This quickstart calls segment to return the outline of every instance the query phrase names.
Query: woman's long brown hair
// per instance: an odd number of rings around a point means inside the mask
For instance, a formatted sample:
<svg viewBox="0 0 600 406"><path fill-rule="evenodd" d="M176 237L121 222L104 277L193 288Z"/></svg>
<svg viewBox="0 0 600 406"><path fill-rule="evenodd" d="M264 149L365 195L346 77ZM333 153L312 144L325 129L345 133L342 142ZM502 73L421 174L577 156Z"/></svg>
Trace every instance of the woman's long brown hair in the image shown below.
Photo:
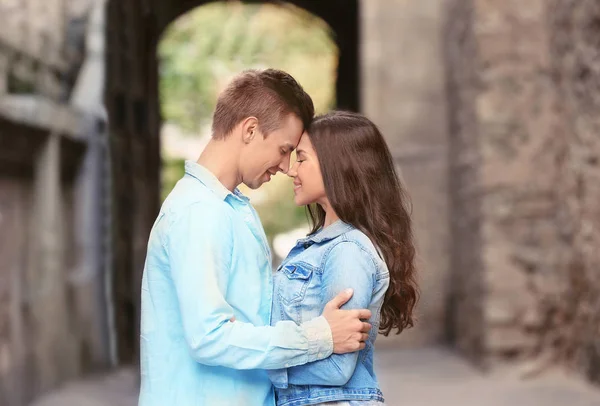
<svg viewBox="0 0 600 406"><path fill-rule="evenodd" d="M415 255L408 197L398 178L390 151L380 131L369 119L357 113L334 111L315 118L309 130L308 134L319 160L326 193L332 208L341 220L364 232L381 251L390 273L390 284L385 296L381 311L380 332L387 336L393 328L399 334L403 329L414 326L413 312L418 296L414 259ZM325 220L325 212L320 205L306 206L312 225L311 235L321 229Z"/></svg>

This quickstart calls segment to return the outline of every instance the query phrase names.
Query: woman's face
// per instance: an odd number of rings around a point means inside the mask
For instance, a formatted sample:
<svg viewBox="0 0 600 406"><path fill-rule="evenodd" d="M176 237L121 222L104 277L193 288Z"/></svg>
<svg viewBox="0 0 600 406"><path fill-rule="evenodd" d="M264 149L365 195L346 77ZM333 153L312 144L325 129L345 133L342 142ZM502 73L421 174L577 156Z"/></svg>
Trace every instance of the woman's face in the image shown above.
<svg viewBox="0 0 600 406"><path fill-rule="evenodd" d="M318 158L306 131L302 136L296 150L297 159L287 174L294 179L294 185L295 203L298 205L307 205L313 203L318 203L322 205L327 201L322 175L319 164Z"/></svg>

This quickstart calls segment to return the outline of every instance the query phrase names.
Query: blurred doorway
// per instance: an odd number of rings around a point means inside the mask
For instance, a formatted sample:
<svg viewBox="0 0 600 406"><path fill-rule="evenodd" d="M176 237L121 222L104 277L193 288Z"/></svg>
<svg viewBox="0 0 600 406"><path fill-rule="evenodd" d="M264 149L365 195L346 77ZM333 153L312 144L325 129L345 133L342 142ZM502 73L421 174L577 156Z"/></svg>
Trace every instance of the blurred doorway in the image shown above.
<svg viewBox="0 0 600 406"><path fill-rule="evenodd" d="M334 0L246 1L168 0L121 2L112 0L107 5L106 62L107 75L105 101L109 117L110 147L110 161L112 176L111 260L113 273L112 290L117 338L117 357L120 363L134 362L138 354L139 292L148 235L160 206L162 191L167 191L169 182L178 177L179 164L166 162L162 172L161 137L174 112L158 100L167 94L159 84L170 65L158 61L170 53L164 42L173 28L194 20L197 6L200 20L204 10L234 24L220 27L209 17L197 29L211 55L223 56L230 62L208 64L198 61L192 61L210 70L213 80L206 100L195 100L208 115L214 95L234 70L266 63L251 58L260 42L252 45L248 41L248 28L259 30L254 24L260 25L262 16L269 15L274 19L275 10L302 16L296 23L300 31L310 32L335 44L333 52L337 51L337 67L314 73L331 79L333 92L327 87L311 90L310 78L296 71L301 66L274 66L289 70L317 100L321 91L326 92L324 109L335 107L358 111L360 107L359 0ZM279 220L270 221L265 215L263 220L273 236L281 230ZM265 35L264 51L282 35ZM306 47L311 41L298 36L297 47ZM291 34L288 26L279 26L276 31L283 35ZM199 120L193 135L202 134L203 123ZM311 31L305 24L322 26L321 31ZM191 44L185 36L174 41ZM261 200L261 196L254 196L254 204ZM291 209L290 218L299 213ZM242 31L235 24L247 28ZM286 196L277 198L286 202ZM223 9L231 13L224 16Z"/></svg>

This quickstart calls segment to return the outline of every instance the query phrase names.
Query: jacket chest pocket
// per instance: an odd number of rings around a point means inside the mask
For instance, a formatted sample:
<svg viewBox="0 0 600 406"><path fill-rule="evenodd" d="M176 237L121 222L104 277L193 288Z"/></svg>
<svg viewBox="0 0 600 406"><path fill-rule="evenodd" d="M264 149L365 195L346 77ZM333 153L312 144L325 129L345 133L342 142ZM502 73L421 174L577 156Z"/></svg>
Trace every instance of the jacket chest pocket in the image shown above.
<svg viewBox="0 0 600 406"><path fill-rule="evenodd" d="M282 267L280 271L281 282L278 293L282 301L287 304L298 303L302 301L305 295L313 273L313 271L307 267L300 265L287 265Z"/></svg>

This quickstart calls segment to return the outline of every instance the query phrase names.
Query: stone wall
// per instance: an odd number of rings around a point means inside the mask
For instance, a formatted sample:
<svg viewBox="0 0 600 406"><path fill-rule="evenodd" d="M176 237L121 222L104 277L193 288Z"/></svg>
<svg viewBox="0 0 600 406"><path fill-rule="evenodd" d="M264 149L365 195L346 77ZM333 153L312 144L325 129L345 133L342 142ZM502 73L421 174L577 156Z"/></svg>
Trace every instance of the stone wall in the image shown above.
<svg viewBox="0 0 600 406"><path fill-rule="evenodd" d="M546 6L543 0L531 1L523 4L476 0L474 16L478 47L478 69L481 86L475 104L478 117L481 161L482 225L482 253L486 294L483 303L486 331L485 348L491 356L499 355L504 357L527 356L539 350L541 320L540 307L545 297L556 294L560 286L561 272L560 241L555 222L559 202L555 187L558 181L557 159L563 147L556 133L557 117L557 93L550 76L549 41L546 20Z"/></svg>
<svg viewBox="0 0 600 406"><path fill-rule="evenodd" d="M158 93L158 66L156 50L160 33L156 17L143 3L110 1L107 3L106 48L106 75L105 99L108 116L110 156L112 214L111 223L111 242L112 256L110 265L114 276L111 285L117 337L117 357L120 363L137 363L139 351L139 320L141 279L146 253L149 232L159 210L160 200L160 154L159 139L160 117Z"/></svg>
<svg viewBox="0 0 600 406"><path fill-rule="evenodd" d="M398 336L380 337L377 344L397 347L433 344L445 341L444 322L448 291L449 271L448 154L445 89L441 39L443 18L442 1L362 0L361 5L361 88L363 112L379 126L390 148L399 172L412 200L414 226L418 252L418 272L421 296L416 312L418 317L416 326Z"/></svg>
<svg viewBox="0 0 600 406"><path fill-rule="evenodd" d="M27 327L29 323L26 316L22 314L20 303L22 303L22 278L17 275L25 269L26 263L26 231L28 227L27 217L31 215L31 182L0 176L0 404L5 405L23 404L26 400L24 386L25 377L29 375L28 366L30 362L30 351L27 347Z"/></svg>
<svg viewBox="0 0 600 406"><path fill-rule="evenodd" d="M41 129L0 117L0 142L3 146L3 152L0 156L0 260L0 326L0 401L1 405L18 406L26 404L34 397L79 374L91 364L90 351L84 351L89 344L85 337L85 331L79 322L81 306L76 297L85 284L75 282L77 252L70 248L74 246L73 201L74 180L73 171L78 165L83 146Z"/></svg>
<svg viewBox="0 0 600 406"><path fill-rule="evenodd" d="M99 194L89 196L98 183L90 174L99 163L89 159L96 146L101 145L95 113L69 103L70 94L75 84L71 75L76 76L84 54L75 52L85 41L85 30L70 28L72 12L84 20L90 1L66 2L62 0L44 1L4 1L0 6L0 156L0 405L25 406L35 397L85 373L105 368L110 364L106 323L107 313L102 262L90 263L90 252L98 249L98 242L86 234L88 224L96 218ZM92 232L100 236L103 231L97 227ZM94 86L87 86L88 91L94 95Z"/></svg>
<svg viewBox="0 0 600 406"><path fill-rule="evenodd" d="M1 87L10 92L22 92L43 94L52 98L59 98L62 91L61 82L59 76L64 70L66 62L61 52L64 42L66 30L65 0L54 0L41 2L30 0L7 0L0 5L0 43L3 47L3 57L6 62L6 69L0 76Z"/></svg>
<svg viewBox="0 0 600 406"><path fill-rule="evenodd" d="M560 1L497 2L486 0L457 0L449 6L446 57L448 67L451 133L453 148L453 241L453 276L459 283L453 288L456 324L453 330L458 347L485 366L501 359L538 359L539 366L563 359L572 359L593 378L598 375L598 302L599 274L597 249L600 220L598 208L598 68L597 63L600 13L597 2L584 0Z"/></svg>
<svg viewBox="0 0 600 406"><path fill-rule="evenodd" d="M565 248L563 256L564 291L562 296L548 302L545 308L550 329L547 341L554 346L555 355L575 366L595 382L600 383L600 249L600 130L600 3L593 0L553 0L548 2L548 24L550 32L550 57L552 61L552 77L559 94L561 124L558 128L563 145L560 161L560 181L557 192L561 197L557 223Z"/></svg>
<svg viewBox="0 0 600 406"><path fill-rule="evenodd" d="M20 93L41 95L55 100L67 98L76 78L78 69L83 59L83 37L87 15L90 7L96 0L5 0L0 3L0 93Z"/></svg>
<svg viewBox="0 0 600 406"><path fill-rule="evenodd" d="M449 291L445 322L448 341L475 363L481 363L485 352L484 345L484 330L482 301L484 293L484 277L482 260L482 206L480 165L482 158L480 150L479 130L475 102L478 86L476 64L472 63L477 54L477 48L473 28L473 5L471 1L453 1L446 5L446 22L445 31L449 39L445 45L443 54L447 65L447 88L449 147L450 232L452 236L450 246L451 258L450 262L451 272L448 287Z"/></svg>

